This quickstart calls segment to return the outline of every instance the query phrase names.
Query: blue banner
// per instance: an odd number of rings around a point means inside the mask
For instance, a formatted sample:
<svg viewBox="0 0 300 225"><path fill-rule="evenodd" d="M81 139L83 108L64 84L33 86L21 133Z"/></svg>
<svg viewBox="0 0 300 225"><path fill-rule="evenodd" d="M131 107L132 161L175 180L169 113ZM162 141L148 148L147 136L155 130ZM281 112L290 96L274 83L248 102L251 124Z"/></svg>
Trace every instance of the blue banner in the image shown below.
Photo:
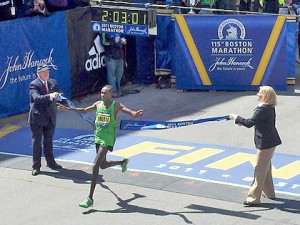
<svg viewBox="0 0 300 225"><path fill-rule="evenodd" d="M0 28L1 37L0 42L0 119L1 118L29 111L29 83L36 78L36 69L38 65L47 64L50 68L50 77L56 79L62 92L65 96L70 97L70 87L71 89L70 73L65 18L65 12L57 12L48 17L37 16L20 20L14 20L1 23Z"/></svg>
<svg viewBox="0 0 300 225"><path fill-rule="evenodd" d="M231 90L256 90L261 85L270 85L279 90L286 90L287 67L286 58L286 28L285 17L281 16L255 16L229 15L219 16L197 15L193 16L189 15L175 15L176 21L175 27L176 45L175 57L176 63L176 89L208 89Z"/></svg>
<svg viewBox="0 0 300 225"><path fill-rule="evenodd" d="M286 58L287 64L287 74L288 78L292 78L295 79L296 73L295 65L296 61L296 57L295 50L297 49L296 40L296 35L298 27L297 18L293 17L288 17L287 20L287 60Z"/></svg>
<svg viewBox="0 0 300 225"><path fill-rule="evenodd" d="M207 122L229 120L229 116L227 115L225 116L213 117L197 119L195 120L190 120L173 122L163 121L143 121L125 120L121 120L120 126L120 130L137 130L158 129L163 129L176 128L191 125Z"/></svg>
<svg viewBox="0 0 300 225"><path fill-rule="evenodd" d="M58 106L60 103L58 102L65 101L66 101L66 102L70 108L76 108L76 107L72 101L65 97L61 95L60 95L57 101ZM80 114L81 117L93 126L94 129L94 119L93 119L88 116L84 114Z"/></svg>
<svg viewBox="0 0 300 225"><path fill-rule="evenodd" d="M158 30L158 34L155 39L156 49L156 75L160 75L171 74L172 62L172 57L173 49L175 45L174 30L174 21L171 16L165 15L158 15L157 18Z"/></svg>

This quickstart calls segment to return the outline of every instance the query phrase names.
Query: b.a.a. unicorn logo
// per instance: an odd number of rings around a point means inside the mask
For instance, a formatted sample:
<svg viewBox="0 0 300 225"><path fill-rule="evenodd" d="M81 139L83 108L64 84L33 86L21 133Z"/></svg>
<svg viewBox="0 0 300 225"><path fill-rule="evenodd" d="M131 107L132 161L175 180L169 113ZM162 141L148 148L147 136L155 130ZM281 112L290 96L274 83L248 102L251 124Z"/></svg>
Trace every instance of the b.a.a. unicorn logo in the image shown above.
<svg viewBox="0 0 300 225"><path fill-rule="evenodd" d="M219 39L244 39L246 34L244 25L239 21L235 19L227 19L221 23L218 29L218 35Z"/></svg>
<svg viewBox="0 0 300 225"><path fill-rule="evenodd" d="M227 34L225 38L228 39L238 39L238 35L237 28L233 26L229 25L229 28L227 30Z"/></svg>

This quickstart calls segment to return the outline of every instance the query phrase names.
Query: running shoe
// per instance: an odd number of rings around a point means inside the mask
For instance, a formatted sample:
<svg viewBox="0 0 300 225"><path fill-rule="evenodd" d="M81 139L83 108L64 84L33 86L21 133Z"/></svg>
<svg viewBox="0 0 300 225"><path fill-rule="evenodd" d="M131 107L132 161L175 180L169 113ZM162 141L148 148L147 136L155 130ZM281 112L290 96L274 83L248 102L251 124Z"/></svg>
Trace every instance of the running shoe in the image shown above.
<svg viewBox="0 0 300 225"><path fill-rule="evenodd" d="M86 198L84 201L79 204L80 207L87 208L91 206L93 206L93 200L89 198Z"/></svg>
<svg viewBox="0 0 300 225"><path fill-rule="evenodd" d="M129 159L127 158L126 157L123 161L123 164L121 166L123 174L125 171L126 173L127 167L128 162L129 164Z"/></svg>

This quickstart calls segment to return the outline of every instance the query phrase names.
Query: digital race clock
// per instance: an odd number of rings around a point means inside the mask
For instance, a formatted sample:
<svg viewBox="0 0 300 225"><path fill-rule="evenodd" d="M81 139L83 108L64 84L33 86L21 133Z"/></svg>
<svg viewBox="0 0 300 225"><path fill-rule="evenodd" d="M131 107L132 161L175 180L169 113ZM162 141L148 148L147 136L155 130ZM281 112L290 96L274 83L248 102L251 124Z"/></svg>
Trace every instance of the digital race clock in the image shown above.
<svg viewBox="0 0 300 225"><path fill-rule="evenodd" d="M145 25L149 26L149 28L155 27L156 25L156 11L155 9L151 9L132 7L125 7L105 5L102 5L98 7L92 7L92 21L95 21L103 23L125 24L132 25Z"/></svg>

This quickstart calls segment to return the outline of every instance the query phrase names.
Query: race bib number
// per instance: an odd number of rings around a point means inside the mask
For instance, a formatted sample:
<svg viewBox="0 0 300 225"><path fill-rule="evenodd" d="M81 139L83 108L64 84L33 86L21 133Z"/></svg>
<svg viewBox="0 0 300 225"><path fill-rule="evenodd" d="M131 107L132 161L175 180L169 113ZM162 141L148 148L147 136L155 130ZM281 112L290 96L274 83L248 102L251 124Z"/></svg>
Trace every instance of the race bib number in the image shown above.
<svg viewBox="0 0 300 225"><path fill-rule="evenodd" d="M108 126L108 125L110 121L110 114L102 113L101 113L97 115L96 120L96 124L99 126Z"/></svg>

